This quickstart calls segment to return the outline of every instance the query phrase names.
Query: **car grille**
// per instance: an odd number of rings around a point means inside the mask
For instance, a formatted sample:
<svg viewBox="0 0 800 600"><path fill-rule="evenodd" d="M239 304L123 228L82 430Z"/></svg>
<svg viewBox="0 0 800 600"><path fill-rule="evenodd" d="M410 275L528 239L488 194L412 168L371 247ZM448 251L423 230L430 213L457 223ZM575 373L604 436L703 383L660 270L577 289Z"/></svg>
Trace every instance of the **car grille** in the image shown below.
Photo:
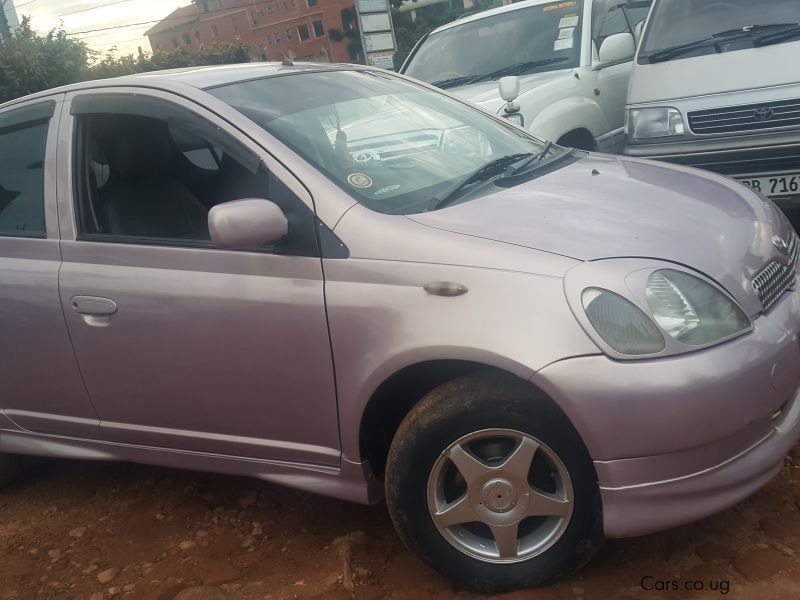
<svg viewBox="0 0 800 600"><path fill-rule="evenodd" d="M362 140L349 144L348 148L354 158L359 154L365 152L375 155L382 161L403 158L428 152L434 152L438 150L441 136L436 134L420 134L414 135L374 138Z"/></svg>
<svg viewBox="0 0 800 600"><path fill-rule="evenodd" d="M697 134L724 134L777 129L789 127L800 127L800 99L797 99L706 110L688 113L689 124L692 131Z"/></svg>
<svg viewBox="0 0 800 600"><path fill-rule="evenodd" d="M800 242L797 235L793 232L789 241L789 265L783 264L774 261L767 265L752 281L752 287L761 301L764 309L768 310L780 297L783 293L793 287L796 277L798 262L800 258Z"/></svg>

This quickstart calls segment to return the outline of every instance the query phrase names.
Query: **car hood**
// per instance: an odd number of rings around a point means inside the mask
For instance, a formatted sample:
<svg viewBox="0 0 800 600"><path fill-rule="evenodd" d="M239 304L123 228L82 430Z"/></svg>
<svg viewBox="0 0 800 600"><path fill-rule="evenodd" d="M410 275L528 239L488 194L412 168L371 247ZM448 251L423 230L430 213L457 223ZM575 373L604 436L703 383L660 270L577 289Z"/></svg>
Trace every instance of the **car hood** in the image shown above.
<svg viewBox="0 0 800 600"><path fill-rule="evenodd" d="M494 113L500 110L507 103L500 97L497 81L488 81L479 83L452 88L447 91L480 106ZM520 96L559 78L569 75L571 70L565 71L559 71L525 75L519 77L520 81Z"/></svg>
<svg viewBox="0 0 800 600"><path fill-rule="evenodd" d="M786 262L770 239L777 234L788 240L789 224L771 202L764 201L738 184L721 177L686 168L640 160L592 154L538 178L510 188L498 188L488 195L441 210L408 217L421 224L466 235L499 241L585 261L621 257L653 258L681 264L701 272L720 283L753 315L762 309L750 286L751 279L773 259Z"/></svg>

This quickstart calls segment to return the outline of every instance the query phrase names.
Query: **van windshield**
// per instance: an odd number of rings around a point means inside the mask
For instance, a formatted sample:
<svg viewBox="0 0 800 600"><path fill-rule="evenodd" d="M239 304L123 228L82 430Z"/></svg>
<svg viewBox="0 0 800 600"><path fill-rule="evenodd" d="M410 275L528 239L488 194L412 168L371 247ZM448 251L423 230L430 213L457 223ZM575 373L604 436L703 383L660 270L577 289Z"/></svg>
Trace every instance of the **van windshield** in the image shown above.
<svg viewBox="0 0 800 600"><path fill-rule="evenodd" d="M721 0L711 2L707 0L660 0L655 3L639 56L639 63L657 62L756 47L770 43L796 41L800 36L793 35L792 29L798 26L800 12L798 0Z"/></svg>
<svg viewBox="0 0 800 600"><path fill-rule="evenodd" d="M583 0L572 0L547 3L509 11L466 22L430 35L421 45L412 57L403 72L408 75L443 88L449 88L481 81L492 81L508 75L517 75L579 67L583 8Z"/></svg>

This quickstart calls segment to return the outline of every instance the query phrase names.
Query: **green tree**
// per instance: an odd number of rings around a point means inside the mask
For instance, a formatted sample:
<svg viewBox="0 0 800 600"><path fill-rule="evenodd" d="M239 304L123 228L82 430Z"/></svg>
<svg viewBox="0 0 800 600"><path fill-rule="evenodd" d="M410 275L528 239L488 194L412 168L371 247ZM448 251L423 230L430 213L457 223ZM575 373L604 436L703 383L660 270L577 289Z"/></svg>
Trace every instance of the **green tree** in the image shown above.
<svg viewBox="0 0 800 600"><path fill-rule="evenodd" d="M54 29L42 37L30 28L30 17L23 17L20 27L15 31L9 39L0 42L0 103L29 94L78 81L86 70L93 55L86 43L78 40L70 39L62 28Z"/></svg>
<svg viewBox="0 0 800 600"><path fill-rule="evenodd" d="M84 80L109 78L164 69L221 64L250 62L250 47L240 43L223 43L201 48L199 53L192 54L182 48L170 53L165 52L119 55L116 48L112 48L102 57L84 42L70 38L62 28L54 29L41 36L31 29L30 17L24 17L18 30L8 39L0 41L0 103L40 91Z"/></svg>
<svg viewBox="0 0 800 600"><path fill-rule="evenodd" d="M167 69L191 67L195 66L240 63L251 62L250 47L240 43L221 43L207 47L203 46L198 53L192 53L182 48L169 52L143 53L137 56L131 54L118 56L116 48L109 50L105 56L91 65L85 74L85 79L99 79Z"/></svg>

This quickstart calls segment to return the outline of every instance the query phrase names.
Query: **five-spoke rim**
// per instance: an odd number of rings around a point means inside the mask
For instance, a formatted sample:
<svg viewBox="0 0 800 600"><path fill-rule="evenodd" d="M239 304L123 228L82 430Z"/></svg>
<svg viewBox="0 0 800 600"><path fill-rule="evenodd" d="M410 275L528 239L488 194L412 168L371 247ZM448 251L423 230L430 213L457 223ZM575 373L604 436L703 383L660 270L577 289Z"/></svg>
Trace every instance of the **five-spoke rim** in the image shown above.
<svg viewBox="0 0 800 600"><path fill-rule="evenodd" d="M428 480L427 501L433 523L449 543L465 554L487 562L508 563L526 560L545 551L560 539L567 527L573 512L574 496L571 479L565 466L558 456L543 442L523 432L499 428L478 431L459 438L445 449L434 464Z"/></svg>

